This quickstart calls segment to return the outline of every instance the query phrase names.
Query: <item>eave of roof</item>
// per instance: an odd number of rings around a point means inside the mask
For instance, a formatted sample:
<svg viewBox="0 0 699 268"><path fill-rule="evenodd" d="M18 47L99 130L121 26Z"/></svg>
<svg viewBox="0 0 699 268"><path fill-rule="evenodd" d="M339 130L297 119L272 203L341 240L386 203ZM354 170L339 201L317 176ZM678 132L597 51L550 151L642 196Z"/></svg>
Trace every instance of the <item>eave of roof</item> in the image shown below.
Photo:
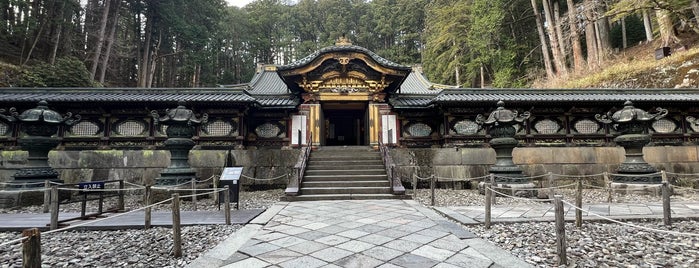
<svg viewBox="0 0 699 268"><path fill-rule="evenodd" d="M247 91L252 95L273 95L288 94L289 92L287 85L280 77L277 72L273 71L264 70L257 73L253 78L250 83L250 89Z"/></svg>
<svg viewBox="0 0 699 268"><path fill-rule="evenodd" d="M43 100L50 102L99 102L103 103L126 102L174 102L178 101L195 102L220 103L222 102L251 103L256 99L240 89L220 88L102 88L0 88L0 102L37 102Z"/></svg>
<svg viewBox="0 0 699 268"><path fill-rule="evenodd" d="M413 68L413 69L402 83L399 90L399 93L404 94L433 95L439 94L442 90L449 89L455 89L455 86L451 86L433 83L434 82L429 81L419 69L420 68Z"/></svg>
<svg viewBox="0 0 699 268"><path fill-rule="evenodd" d="M500 100L507 102L608 102L622 102L627 100L639 102L650 102L654 101L667 102L695 102L699 101L699 90L650 89L455 89L442 91L439 95L434 98L433 103L438 104L460 103L467 102L496 102Z"/></svg>
<svg viewBox="0 0 699 268"><path fill-rule="evenodd" d="M358 52L366 54L379 64L384 67L408 71L412 68L411 67L396 63L386 59L367 49L363 47L354 45L336 45L322 48L307 56L301 59L287 65L279 66L278 70L282 71L295 69L306 65L312 62L317 58L324 54L328 53L339 52Z"/></svg>

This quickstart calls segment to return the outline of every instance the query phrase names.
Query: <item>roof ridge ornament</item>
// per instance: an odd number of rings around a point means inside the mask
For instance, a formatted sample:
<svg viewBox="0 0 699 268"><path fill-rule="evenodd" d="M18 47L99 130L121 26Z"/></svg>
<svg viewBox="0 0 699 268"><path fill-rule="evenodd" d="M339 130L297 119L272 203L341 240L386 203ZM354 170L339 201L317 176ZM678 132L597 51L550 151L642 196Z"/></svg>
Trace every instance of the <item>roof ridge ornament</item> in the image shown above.
<svg viewBox="0 0 699 268"><path fill-rule="evenodd" d="M342 34L335 43L336 46L348 46L352 45L352 43L349 38L346 37L345 34Z"/></svg>

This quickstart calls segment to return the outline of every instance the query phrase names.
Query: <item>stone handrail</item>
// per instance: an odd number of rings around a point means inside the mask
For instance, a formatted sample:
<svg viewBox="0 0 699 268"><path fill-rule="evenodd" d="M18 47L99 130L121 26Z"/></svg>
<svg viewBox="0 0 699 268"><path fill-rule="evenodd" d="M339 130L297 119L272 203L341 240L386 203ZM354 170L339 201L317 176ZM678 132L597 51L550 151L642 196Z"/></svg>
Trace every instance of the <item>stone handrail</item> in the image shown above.
<svg viewBox="0 0 699 268"><path fill-rule="evenodd" d="M401 195L405 194L405 189L400 180L394 173L395 165L389 151L389 148L383 142L381 133L380 132L378 141L379 147L384 165L386 169L388 180L391 185L391 190L394 195Z"/></svg>
<svg viewBox="0 0 699 268"><path fill-rule="evenodd" d="M312 141L313 133L311 132L307 140L305 148L304 146L299 154L299 158L294 168L296 172L296 176L290 176L288 185L284 193L289 196L295 196L299 194L299 190L304 174L312 146Z"/></svg>

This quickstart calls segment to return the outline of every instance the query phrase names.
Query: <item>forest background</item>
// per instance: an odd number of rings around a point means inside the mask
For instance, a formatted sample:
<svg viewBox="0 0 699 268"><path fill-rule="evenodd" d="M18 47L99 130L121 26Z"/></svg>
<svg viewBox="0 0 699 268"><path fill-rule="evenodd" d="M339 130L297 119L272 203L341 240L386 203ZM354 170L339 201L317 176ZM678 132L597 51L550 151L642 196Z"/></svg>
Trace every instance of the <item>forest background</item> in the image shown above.
<svg viewBox="0 0 699 268"><path fill-rule="evenodd" d="M603 68L618 51L639 44L650 43L655 47L683 49L698 36L699 0L347 0L256 0L242 8L227 6L225 0L0 0L0 10L3 22L0 26L0 86L51 87L76 86L133 87L204 87L245 83L255 74L257 64L288 64L332 44L343 34L355 44L366 48L389 60L406 65L421 65L427 77L434 82L465 87L527 87L540 81L564 80L572 76Z"/></svg>

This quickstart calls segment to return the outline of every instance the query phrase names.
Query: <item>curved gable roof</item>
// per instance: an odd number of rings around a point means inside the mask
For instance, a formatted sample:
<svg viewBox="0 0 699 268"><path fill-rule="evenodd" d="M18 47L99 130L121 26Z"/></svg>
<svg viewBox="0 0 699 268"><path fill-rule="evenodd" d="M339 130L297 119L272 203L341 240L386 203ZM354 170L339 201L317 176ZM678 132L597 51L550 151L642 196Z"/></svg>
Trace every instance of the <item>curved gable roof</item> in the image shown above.
<svg viewBox="0 0 699 268"><path fill-rule="evenodd" d="M336 45L323 48L301 59L284 66L279 66L278 70L282 71L286 71L295 69L300 67L305 66L311 63L325 54L339 52L356 52L364 54L368 56L377 63L383 67L387 68L403 70L407 71L411 69L411 67L399 64L386 59L367 49L363 47L355 45Z"/></svg>

